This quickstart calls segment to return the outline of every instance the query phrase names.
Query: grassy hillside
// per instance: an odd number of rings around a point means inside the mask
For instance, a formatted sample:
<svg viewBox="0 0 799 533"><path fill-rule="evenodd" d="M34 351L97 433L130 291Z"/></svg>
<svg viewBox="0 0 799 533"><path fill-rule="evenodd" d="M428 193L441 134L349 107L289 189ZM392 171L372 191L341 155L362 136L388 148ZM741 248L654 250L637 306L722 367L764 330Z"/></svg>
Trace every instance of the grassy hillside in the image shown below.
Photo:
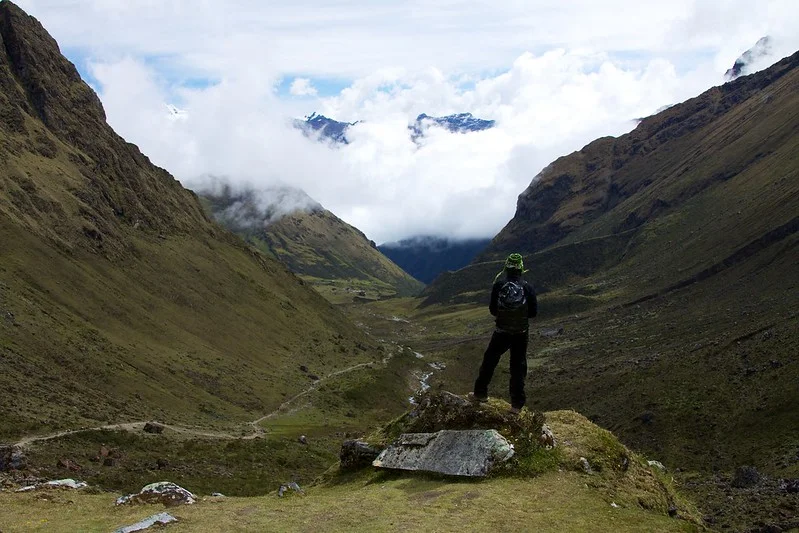
<svg viewBox="0 0 799 533"><path fill-rule="evenodd" d="M336 303L350 302L357 297L373 299L383 297L416 295L422 290L423 284L412 277L389 259L361 232L323 208L298 189L285 187L262 191L247 189L235 192L228 184L201 190L202 199L210 214L226 227L235 232L264 253L279 260L317 289L323 296ZM297 209L287 209L281 196L292 196L293 204L304 203L305 207Z"/></svg>
<svg viewBox="0 0 799 533"><path fill-rule="evenodd" d="M196 196L113 132L106 122L101 104L41 25L10 2L0 2L0 189L0 308L1 412L0 439L11 440L34 431L146 418L220 425L236 424L276 408L284 399L310 384L309 374L321 375L376 358L375 345L316 293L277 262L262 256L206 218Z"/></svg>
<svg viewBox="0 0 799 533"><path fill-rule="evenodd" d="M448 388L470 389L493 323L486 310L489 286L507 253L523 250L529 278L541 294L529 352L528 395L536 409L576 409L612 431L628 444L685 471L696 473L708 514L721 513L716 523L744 529L799 514L799 502L786 492L764 488L782 478L796 478L799 453L799 394L795 385L799 378L799 183L799 53L765 71L736 80L644 120L633 132L615 139L601 139L547 167L520 197L516 215L475 263L436 280L423 292L423 306L397 316L425 324L414 347L449 363L438 377ZM737 491L729 482L735 469L754 464L770 481L754 491ZM504 395L508 376L502 371L491 391Z"/></svg>
<svg viewBox="0 0 799 533"><path fill-rule="evenodd" d="M340 473L334 466L316 484L303 486L307 494L278 498L275 493L253 498L230 497L218 498L205 497L196 505L168 510L181 521L168 527L177 531L209 530L332 531L456 531L490 528L506 531L534 530L549 531L701 531L695 507L678 494L669 478L648 465L643 458L625 448L613 436L576 413L563 411L545 414L560 445L554 449L519 452L506 470L485 480L463 480L433 476L374 471L371 467L356 473ZM0 493L0 503L5 511L0 516L0 527L11 530L22 527L30 531L104 531L132 523L163 509L156 507L112 507L114 494L50 493L46 500L40 495ZM492 402L488 409L508 410L505 402ZM590 474L581 469L581 456L593 466ZM188 483L185 488L203 493Z"/></svg>

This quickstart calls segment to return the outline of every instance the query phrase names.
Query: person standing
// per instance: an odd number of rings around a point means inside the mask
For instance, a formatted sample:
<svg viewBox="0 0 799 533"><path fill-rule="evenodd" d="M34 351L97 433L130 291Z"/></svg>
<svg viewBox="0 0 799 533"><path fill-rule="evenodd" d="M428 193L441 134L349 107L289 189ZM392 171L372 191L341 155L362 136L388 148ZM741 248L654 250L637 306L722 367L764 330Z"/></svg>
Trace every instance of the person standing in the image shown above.
<svg viewBox="0 0 799 533"><path fill-rule="evenodd" d="M496 317L496 328L487 347L470 399L484 403L488 397L488 387L500 358L506 351L510 350L510 380L509 389L512 413L519 413L526 401L524 386L527 373L527 350L529 334L529 320L537 315L537 303L535 291L532 286L523 280L524 268L522 255L513 252L507 258L503 269L496 277L492 289L489 310L492 315Z"/></svg>

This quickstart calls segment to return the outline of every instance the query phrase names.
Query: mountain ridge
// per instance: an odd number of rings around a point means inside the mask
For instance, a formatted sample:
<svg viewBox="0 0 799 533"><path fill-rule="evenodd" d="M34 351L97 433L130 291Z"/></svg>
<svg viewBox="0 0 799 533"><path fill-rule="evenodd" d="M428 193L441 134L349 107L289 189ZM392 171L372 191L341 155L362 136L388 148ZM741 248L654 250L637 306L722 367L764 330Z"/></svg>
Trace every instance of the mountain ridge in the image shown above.
<svg viewBox="0 0 799 533"><path fill-rule="evenodd" d="M0 378L0 409L4 414L0 440L25 434L152 417L184 424L234 425L283 402L283 398L308 384L308 374L298 367L297 361L321 375L372 359L368 353L377 346L340 313L281 264L254 251L239 238L214 224L205 214L196 196L116 134L106 122L102 104L38 21L6 0L0 2L0 185L0 358L5 369Z"/></svg>
<svg viewBox="0 0 799 533"><path fill-rule="evenodd" d="M258 190L244 187L234 190L230 185L198 189L203 200L208 204L210 213L220 222L266 254L281 261L293 272L300 275L332 301L346 301L356 297L379 297L416 295L423 288L423 284L414 279L388 258L359 230L343 221L299 189L287 186Z"/></svg>
<svg viewBox="0 0 799 533"><path fill-rule="evenodd" d="M459 269L466 265L489 244L490 239L457 239L429 236L417 236L394 242L390 242L379 245L378 249L407 272L424 283L430 283L441 273Z"/></svg>

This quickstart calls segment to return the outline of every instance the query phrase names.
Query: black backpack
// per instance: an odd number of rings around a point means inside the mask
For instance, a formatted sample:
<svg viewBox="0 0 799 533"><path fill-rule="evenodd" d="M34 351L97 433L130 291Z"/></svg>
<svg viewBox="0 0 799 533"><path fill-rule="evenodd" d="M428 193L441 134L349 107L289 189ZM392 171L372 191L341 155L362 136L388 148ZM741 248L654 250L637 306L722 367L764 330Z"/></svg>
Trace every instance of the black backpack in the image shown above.
<svg viewBox="0 0 799 533"><path fill-rule="evenodd" d="M523 284L522 282L507 280L500 288L498 293L497 320L497 327L502 330L512 333L519 333L526 332L528 328L528 320L527 299Z"/></svg>

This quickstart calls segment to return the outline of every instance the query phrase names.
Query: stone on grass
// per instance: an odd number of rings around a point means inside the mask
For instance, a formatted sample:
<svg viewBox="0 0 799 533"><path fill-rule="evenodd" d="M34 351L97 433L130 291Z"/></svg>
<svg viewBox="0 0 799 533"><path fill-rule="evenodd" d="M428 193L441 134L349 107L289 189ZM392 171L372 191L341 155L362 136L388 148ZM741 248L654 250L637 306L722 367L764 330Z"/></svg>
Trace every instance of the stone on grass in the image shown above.
<svg viewBox="0 0 799 533"><path fill-rule="evenodd" d="M372 446L365 442L357 440L346 440L342 445L340 452L340 468L344 470L353 470L363 468L372 465L372 463L378 456L381 450Z"/></svg>
<svg viewBox="0 0 799 533"><path fill-rule="evenodd" d="M134 524L120 528L114 531L114 533L132 533L144 530L156 525L162 526L173 522L177 522L177 519L166 512L154 515Z"/></svg>
<svg viewBox="0 0 799 533"><path fill-rule="evenodd" d="M557 443L554 435L548 425L544 424L541 428L541 433L539 437L539 443L546 448L549 449L556 447Z"/></svg>
<svg viewBox="0 0 799 533"><path fill-rule="evenodd" d="M87 482L77 481L68 477L67 479L54 480L43 483L22 487L15 492L27 492L35 490L57 488L78 489L82 489L88 487Z"/></svg>
<svg viewBox="0 0 799 533"><path fill-rule="evenodd" d="M297 494L304 495L305 493L301 488L296 482L291 482L286 484L282 484L278 490L278 496L283 497L288 491L292 491Z"/></svg>
<svg viewBox="0 0 799 533"><path fill-rule="evenodd" d="M584 457L580 457L578 462L580 467L584 472L588 474L592 474L594 472L593 471L588 460Z"/></svg>
<svg viewBox="0 0 799 533"><path fill-rule="evenodd" d="M779 484L780 490L789 493L799 493L799 478L795 479L782 479Z"/></svg>
<svg viewBox="0 0 799 533"><path fill-rule="evenodd" d="M148 433L155 434L160 434L164 432L165 426L156 422L148 422L143 426L143 431Z"/></svg>
<svg viewBox="0 0 799 533"><path fill-rule="evenodd" d="M13 470L23 470L27 465L27 458L19 447L12 445L0 445L0 472L5 472Z"/></svg>
<svg viewBox="0 0 799 533"><path fill-rule="evenodd" d="M57 461L56 466L62 468L69 470L73 472L79 472L82 468L80 465L70 459L62 458Z"/></svg>
<svg viewBox="0 0 799 533"><path fill-rule="evenodd" d="M442 430L435 433L415 433L403 434L374 460L373 465L380 468L430 472L456 476L484 477L489 473L494 465L508 460L514 453L513 445L495 430Z"/></svg>
<svg viewBox="0 0 799 533"><path fill-rule="evenodd" d="M738 488L748 488L756 486L760 481L761 477L760 474L754 466L742 466L737 469L732 482L732 486Z"/></svg>
<svg viewBox="0 0 799 533"><path fill-rule="evenodd" d="M138 494L132 494L120 497L116 501L116 505L131 504L161 504L168 506L187 504L195 504L196 498L192 493L172 482L164 481L147 485Z"/></svg>
<svg viewBox="0 0 799 533"><path fill-rule="evenodd" d="M656 468L661 471L665 472L666 470L665 466L660 462L655 460L649 460L647 464L651 467Z"/></svg>

